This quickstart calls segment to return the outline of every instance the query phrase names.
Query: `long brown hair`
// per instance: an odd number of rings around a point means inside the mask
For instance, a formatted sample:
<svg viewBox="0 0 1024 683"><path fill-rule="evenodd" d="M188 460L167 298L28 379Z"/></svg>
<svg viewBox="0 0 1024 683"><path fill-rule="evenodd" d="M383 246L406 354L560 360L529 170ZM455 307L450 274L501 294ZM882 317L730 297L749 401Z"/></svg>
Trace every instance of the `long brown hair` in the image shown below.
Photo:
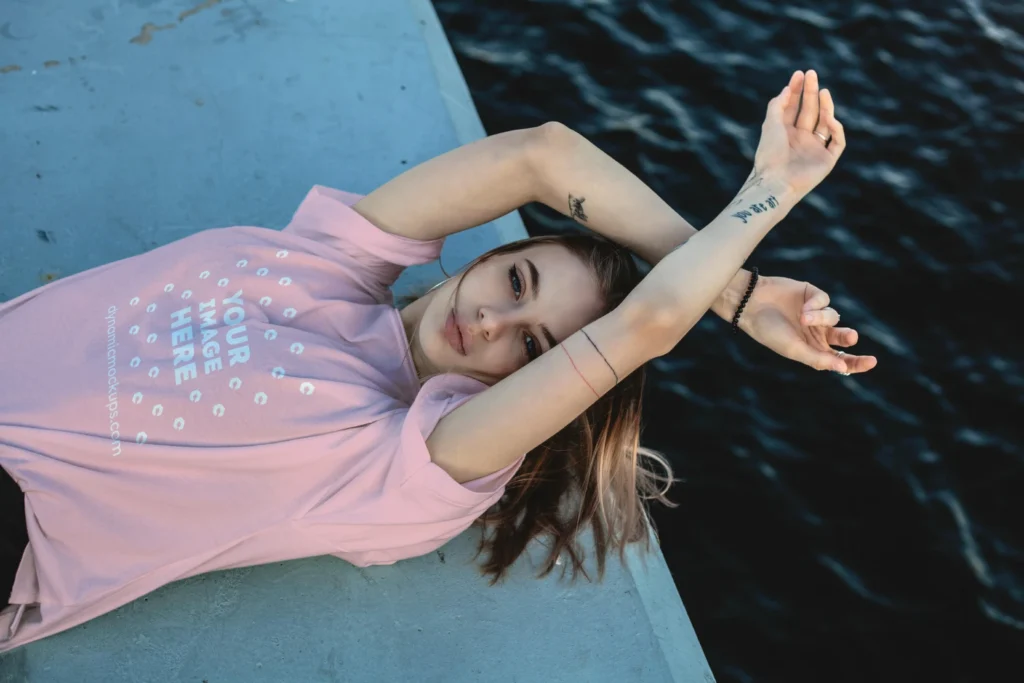
<svg viewBox="0 0 1024 683"><path fill-rule="evenodd" d="M624 379L566 427L527 454L520 468L507 485L502 498L473 523L485 529L476 554L489 553L480 569L493 585L501 580L535 537L551 539L537 578L550 574L564 554L569 556L574 582L580 572L590 580L584 565L587 558L578 538L589 524L592 530L598 581L603 580L608 552L615 549L624 564L626 545L640 542L642 551L650 552L650 530L655 530L647 509L647 500L656 500L670 507L678 507L665 496L674 479L671 466L662 455L639 445L645 371L643 366ZM642 277L629 251L609 240L584 233L529 238L499 246L467 264L463 277L474 267L497 255L514 253L539 244L557 244L569 250L595 273L602 295L602 315L616 308ZM650 468L652 461L661 466L662 474Z"/></svg>

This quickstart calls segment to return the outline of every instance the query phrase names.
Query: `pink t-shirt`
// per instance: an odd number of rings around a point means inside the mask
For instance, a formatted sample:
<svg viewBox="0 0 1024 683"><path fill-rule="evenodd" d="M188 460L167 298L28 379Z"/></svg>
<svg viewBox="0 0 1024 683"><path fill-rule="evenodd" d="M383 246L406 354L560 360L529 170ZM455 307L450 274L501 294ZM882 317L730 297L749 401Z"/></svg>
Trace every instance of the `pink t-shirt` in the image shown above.
<svg viewBox="0 0 1024 683"><path fill-rule="evenodd" d="M170 582L210 571L330 554L361 567L427 554L460 533L500 498L523 458L487 477L461 485L431 461L424 441L442 417L486 386L454 373L418 383L390 288L404 267L437 259L443 240L424 242L385 233L349 207L361 197L319 186L309 193L285 230L243 226L206 230L151 251L59 280L0 305L0 462L24 490L29 541L6 608L0 614L0 653L76 625L128 603Z"/></svg>

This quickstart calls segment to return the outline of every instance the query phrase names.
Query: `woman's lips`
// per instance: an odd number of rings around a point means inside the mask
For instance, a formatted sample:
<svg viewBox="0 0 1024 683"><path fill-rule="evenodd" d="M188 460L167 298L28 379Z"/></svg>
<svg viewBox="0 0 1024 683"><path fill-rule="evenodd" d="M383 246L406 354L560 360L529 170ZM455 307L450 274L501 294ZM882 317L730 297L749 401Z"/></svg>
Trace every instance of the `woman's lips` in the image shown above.
<svg viewBox="0 0 1024 683"><path fill-rule="evenodd" d="M461 355L466 355L464 339L462 332L457 322L455 311L453 308L446 321L445 330L445 336L450 345L455 351Z"/></svg>

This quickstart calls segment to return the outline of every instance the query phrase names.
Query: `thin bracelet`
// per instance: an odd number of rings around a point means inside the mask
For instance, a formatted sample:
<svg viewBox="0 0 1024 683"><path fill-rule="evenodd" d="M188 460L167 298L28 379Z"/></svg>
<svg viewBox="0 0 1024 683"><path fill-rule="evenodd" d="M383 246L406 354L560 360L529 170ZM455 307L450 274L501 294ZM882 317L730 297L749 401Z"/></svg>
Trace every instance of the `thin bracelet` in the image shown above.
<svg viewBox="0 0 1024 683"><path fill-rule="evenodd" d="M561 348L562 347L574 368L583 380L595 395L600 399L600 395L594 389L579 370L571 357L564 344L560 344Z"/></svg>
<svg viewBox="0 0 1024 683"><path fill-rule="evenodd" d="M738 322L746 304L750 297L758 279L758 267L753 267L749 284L745 294L740 303L732 320L732 330L733 334L738 334Z"/></svg>
<svg viewBox="0 0 1024 683"><path fill-rule="evenodd" d="M620 382L617 374L613 367L597 346L582 327L580 330L599 354L604 360L607 365L612 372L615 379L617 385Z"/></svg>

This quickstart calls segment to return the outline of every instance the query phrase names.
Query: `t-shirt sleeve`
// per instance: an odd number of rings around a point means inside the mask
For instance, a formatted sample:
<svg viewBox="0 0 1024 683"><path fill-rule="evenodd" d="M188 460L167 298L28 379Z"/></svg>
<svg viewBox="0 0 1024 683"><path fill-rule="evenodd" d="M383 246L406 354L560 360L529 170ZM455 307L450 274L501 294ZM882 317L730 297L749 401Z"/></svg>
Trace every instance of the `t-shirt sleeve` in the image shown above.
<svg viewBox="0 0 1024 683"><path fill-rule="evenodd" d="M444 240L417 240L383 231L351 207L363 196L323 186L316 185L309 191L283 232L298 235L326 245L340 253L349 267L361 271L374 282L389 288L404 268L429 262L439 258Z"/></svg>
<svg viewBox="0 0 1024 683"><path fill-rule="evenodd" d="M466 376L450 374L432 378L425 383L408 411L396 417L397 444L391 471L392 483L381 502L387 507L389 516L400 510L401 517L408 521L398 527L392 527L391 535L372 548L366 547L333 554L358 566L391 564L399 560L426 554L440 547L466 529L490 507L500 500L507 484L516 473L524 460L525 454L501 470L469 482L459 483L431 460L426 441L440 420L487 386Z"/></svg>
<svg viewBox="0 0 1024 683"><path fill-rule="evenodd" d="M402 490L412 496L424 495L442 500L455 507L469 509L481 514L501 496L507 483L515 474L525 455L501 470L481 478L460 484L431 460L426 441L442 418L486 388L483 383L461 375L450 374L432 378L424 384L405 417L402 428L399 457L404 461L403 468L408 474L402 484Z"/></svg>

